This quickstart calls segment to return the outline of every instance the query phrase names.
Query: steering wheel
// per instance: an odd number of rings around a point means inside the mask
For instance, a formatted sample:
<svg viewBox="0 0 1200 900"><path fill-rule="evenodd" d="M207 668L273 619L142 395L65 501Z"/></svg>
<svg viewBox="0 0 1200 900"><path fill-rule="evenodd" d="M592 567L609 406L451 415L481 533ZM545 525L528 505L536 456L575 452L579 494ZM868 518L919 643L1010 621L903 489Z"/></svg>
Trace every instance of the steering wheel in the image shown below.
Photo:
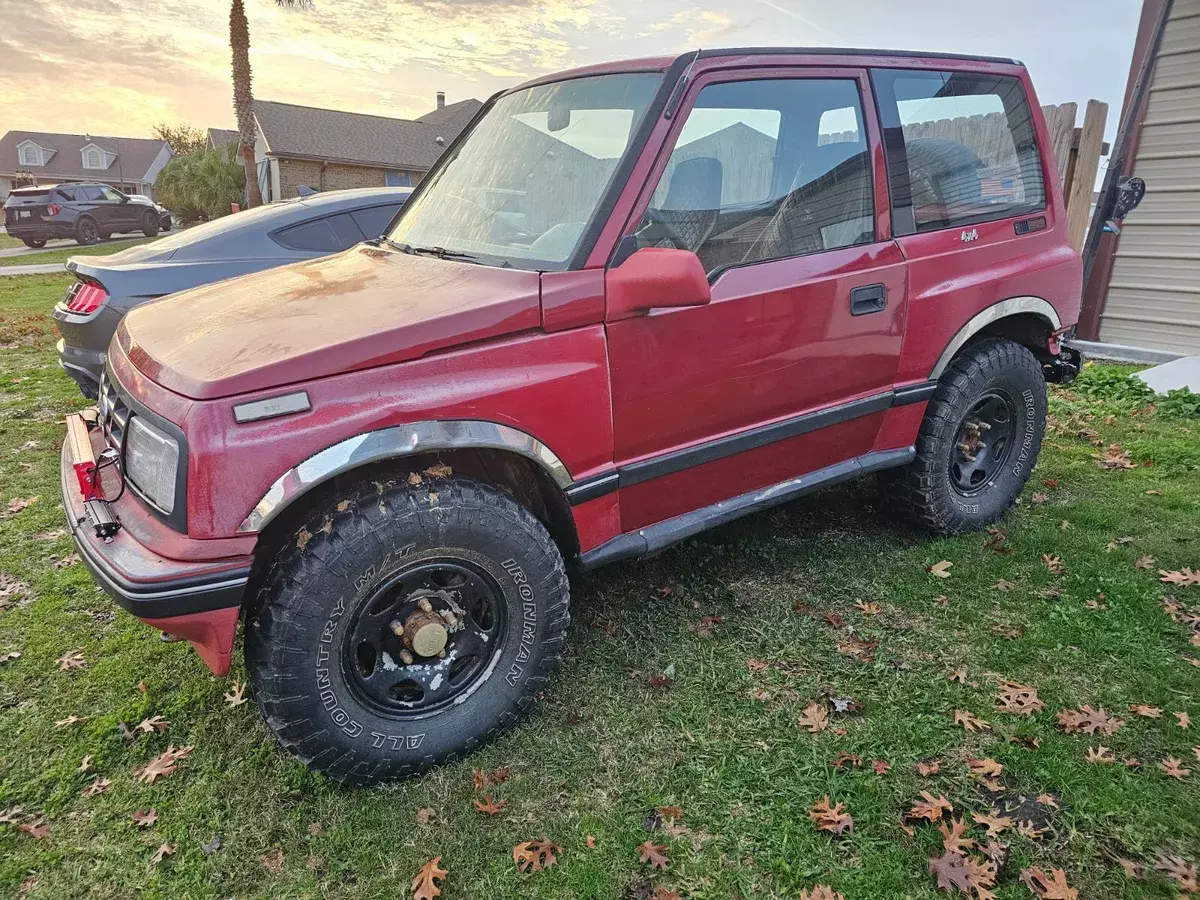
<svg viewBox="0 0 1200 900"><path fill-rule="evenodd" d="M639 245L652 246L665 239L671 243L674 248L685 250L691 249L672 222L664 215L663 211L652 207L647 207L643 220L644 224L636 233Z"/></svg>

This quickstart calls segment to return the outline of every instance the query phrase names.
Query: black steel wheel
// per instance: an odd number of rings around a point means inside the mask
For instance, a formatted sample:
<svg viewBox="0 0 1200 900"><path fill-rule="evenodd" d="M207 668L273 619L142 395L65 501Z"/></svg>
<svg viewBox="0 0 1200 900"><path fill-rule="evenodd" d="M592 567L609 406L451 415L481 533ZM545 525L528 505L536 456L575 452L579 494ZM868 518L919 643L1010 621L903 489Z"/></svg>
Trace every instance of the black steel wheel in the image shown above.
<svg viewBox="0 0 1200 900"><path fill-rule="evenodd" d="M564 647L569 619L569 590L562 557L542 522L510 496L490 485L465 477L432 477L364 482L313 510L314 517L288 539L256 591L246 619L245 656L252 690L264 718L284 748L310 768L357 786L406 777L466 754L512 727L532 709Z"/></svg>
<svg viewBox="0 0 1200 900"><path fill-rule="evenodd" d="M909 465L880 476L891 501L888 505L924 529L937 534L953 534L983 527L999 520L1016 501L1028 479L1037 458L1045 426L1047 406L1045 379L1040 365L1028 348L1005 339L986 337L968 344L945 370L929 403L915 442L916 457Z"/></svg>
<svg viewBox="0 0 1200 900"><path fill-rule="evenodd" d="M1005 466L1011 452L1017 417L1016 404L1012 397L1002 390L988 390L976 401L960 422L958 440L950 452L949 476L954 489L964 497L974 496L987 489Z"/></svg>
<svg viewBox="0 0 1200 900"><path fill-rule="evenodd" d="M384 714L399 717L420 717L468 696L503 648L507 616L501 587L488 572L464 559L441 559L404 567L384 580L358 608L347 631L342 650L343 669L364 701L374 705Z"/></svg>

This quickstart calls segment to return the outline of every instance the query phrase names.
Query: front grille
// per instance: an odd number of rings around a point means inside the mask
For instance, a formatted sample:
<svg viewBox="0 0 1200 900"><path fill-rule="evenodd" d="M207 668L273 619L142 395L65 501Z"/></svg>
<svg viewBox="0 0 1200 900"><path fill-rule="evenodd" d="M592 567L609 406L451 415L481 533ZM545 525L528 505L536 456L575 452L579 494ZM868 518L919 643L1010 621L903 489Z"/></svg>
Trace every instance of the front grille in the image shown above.
<svg viewBox="0 0 1200 900"><path fill-rule="evenodd" d="M130 411L128 406L120 395L115 379L110 378L107 367L101 373L99 389L99 415L98 419L107 447L115 449L118 453L123 454L125 435L129 420Z"/></svg>

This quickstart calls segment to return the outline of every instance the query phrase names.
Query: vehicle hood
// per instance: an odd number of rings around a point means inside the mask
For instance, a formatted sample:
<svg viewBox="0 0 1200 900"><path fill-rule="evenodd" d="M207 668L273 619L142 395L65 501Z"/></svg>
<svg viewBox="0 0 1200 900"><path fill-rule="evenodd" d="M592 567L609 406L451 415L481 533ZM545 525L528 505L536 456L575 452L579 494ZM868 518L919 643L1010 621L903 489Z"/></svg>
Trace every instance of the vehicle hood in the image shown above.
<svg viewBox="0 0 1200 900"><path fill-rule="evenodd" d="M215 399L412 359L446 348L540 327L539 273L411 255L390 249L361 245L341 254L298 263L184 291L133 309L123 320L114 340L143 374L169 390L196 399Z"/></svg>

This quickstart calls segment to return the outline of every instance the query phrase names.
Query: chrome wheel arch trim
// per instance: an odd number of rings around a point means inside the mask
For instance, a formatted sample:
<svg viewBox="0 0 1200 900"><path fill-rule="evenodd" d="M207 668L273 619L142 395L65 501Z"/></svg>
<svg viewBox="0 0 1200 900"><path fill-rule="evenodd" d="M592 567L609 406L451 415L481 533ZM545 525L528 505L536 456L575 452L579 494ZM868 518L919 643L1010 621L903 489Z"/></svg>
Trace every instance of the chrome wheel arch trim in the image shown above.
<svg viewBox="0 0 1200 900"><path fill-rule="evenodd" d="M930 381L939 379L953 358L968 340L988 325L1003 318L1023 313L1032 313L1046 320L1055 332L1062 327L1060 318L1055 308L1045 299L1032 296L1019 296L1000 301L984 309L971 318L955 335L943 351L929 377Z"/></svg>
<svg viewBox="0 0 1200 900"><path fill-rule="evenodd" d="M238 528L238 533L259 532L289 504L313 488L329 479L366 464L436 451L462 449L494 449L512 452L532 460L549 475L561 490L572 484L570 473L555 453L531 435L509 426L482 420L435 420L419 422L367 432L344 440L317 453L287 471L274 482Z"/></svg>

